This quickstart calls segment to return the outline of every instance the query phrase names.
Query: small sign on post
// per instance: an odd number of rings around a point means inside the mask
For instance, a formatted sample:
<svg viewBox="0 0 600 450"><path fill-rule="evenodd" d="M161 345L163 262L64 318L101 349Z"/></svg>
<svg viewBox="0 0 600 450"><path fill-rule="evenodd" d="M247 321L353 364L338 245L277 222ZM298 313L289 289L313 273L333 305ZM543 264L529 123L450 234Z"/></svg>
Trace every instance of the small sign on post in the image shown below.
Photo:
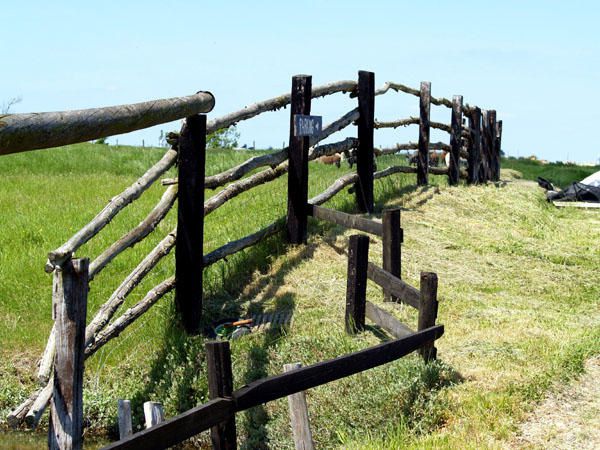
<svg viewBox="0 0 600 450"><path fill-rule="evenodd" d="M317 136L321 132L322 128L322 117L309 115L295 114L294 117L294 136L299 137L313 136Z"/></svg>

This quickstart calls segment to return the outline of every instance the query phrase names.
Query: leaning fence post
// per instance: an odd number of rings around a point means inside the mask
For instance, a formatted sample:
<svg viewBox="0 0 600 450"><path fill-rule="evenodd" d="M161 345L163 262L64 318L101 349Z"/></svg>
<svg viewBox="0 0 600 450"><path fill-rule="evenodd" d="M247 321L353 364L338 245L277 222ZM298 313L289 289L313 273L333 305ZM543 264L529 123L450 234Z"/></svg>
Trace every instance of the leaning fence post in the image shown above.
<svg viewBox="0 0 600 450"><path fill-rule="evenodd" d="M448 177L450 185L457 185L460 177L460 153L462 138L462 113L463 97L459 95L453 96L451 119L450 154L450 163L448 169Z"/></svg>
<svg viewBox="0 0 600 450"><path fill-rule="evenodd" d="M468 171L467 184L476 184L479 180L479 174L481 162L481 109L478 107L474 107L469 112L470 146L469 144L468 161Z"/></svg>
<svg viewBox="0 0 600 450"><path fill-rule="evenodd" d="M383 269L400 279L401 277L401 245L403 241L403 230L401 227L401 214L400 209L383 210ZM397 297L391 295L384 290L385 301L398 301Z"/></svg>
<svg viewBox="0 0 600 450"><path fill-rule="evenodd" d="M205 344L207 359L207 364L209 395L211 400L220 397L231 397L233 390L233 381L231 359L229 341L212 341ZM211 428L211 436L213 449L237 449L235 414L230 419Z"/></svg>
<svg viewBox="0 0 600 450"><path fill-rule="evenodd" d="M364 329L365 321L367 273L368 263L369 237L365 235L351 235L349 242L346 301L345 324L346 333L354 334Z"/></svg>
<svg viewBox="0 0 600 450"><path fill-rule="evenodd" d="M295 446L295 450L313 450L314 446L308 413L308 408L306 400L305 391L301 391L288 396L288 402L290 413L290 418ZM284 372L288 372L303 367L300 363L284 364Z"/></svg>
<svg viewBox="0 0 600 450"><path fill-rule="evenodd" d="M420 111L419 134L418 147L417 170L417 185L428 185L429 159L430 124L431 82L421 82L420 89Z"/></svg>
<svg viewBox="0 0 600 450"><path fill-rule="evenodd" d="M53 288L53 315L56 326L56 350L53 387L48 435L48 445L51 450L76 450L82 448L83 422L83 391L84 351L88 285L89 259L75 259L66 261L62 267L55 268Z"/></svg>
<svg viewBox="0 0 600 450"><path fill-rule="evenodd" d="M287 232L288 242L292 244L301 244L306 243L307 233L308 174L308 164L309 136L295 136L294 129L294 116L298 114L309 115L311 107L312 76L306 75L297 75L292 78L290 116L290 132L288 156L289 160L288 181L287 226Z"/></svg>
<svg viewBox="0 0 600 450"><path fill-rule="evenodd" d="M358 106L360 115L358 121L358 133L357 170L358 179L356 186L357 205L360 212L365 213L372 213L374 208L373 180L374 164L374 113L375 91L375 76L373 72L363 71L359 71L358 86Z"/></svg>
<svg viewBox="0 0 600 450"><path fill-rule="evenodd" d="M438 284L437 274L432 272L421 272L420 281L420 297L418 317L418 331L434 326L437 318L438 308L437 292ZM437 350L434 345L434 341L430 341L421 346L420 353L426 362L437 357Z"/></svg>
<svg viewBox="0 0 600 450"><path fill-rule="evenodd" d="M177 241L175 252L176 270L176 284L175 303L182 323L187 333L195 333L198 329L202 315L203 263L204 196L205 161L206 153L206 115L195 115L187 118L180 134L178 155L179 167Z"/></svg>

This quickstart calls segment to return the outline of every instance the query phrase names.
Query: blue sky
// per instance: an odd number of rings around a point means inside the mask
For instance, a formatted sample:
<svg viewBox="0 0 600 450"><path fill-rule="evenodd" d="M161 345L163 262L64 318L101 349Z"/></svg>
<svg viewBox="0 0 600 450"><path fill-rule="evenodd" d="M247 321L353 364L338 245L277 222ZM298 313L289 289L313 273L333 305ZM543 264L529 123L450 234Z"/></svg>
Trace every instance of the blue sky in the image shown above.
<svg viewBox="0 0 600 450"><path fill-rule="evenodd" d="M377 86L389 80L417 87L422 80L431 81L433 96L463 95L466 102L497 110L504 126L503 149L513 156L535 155L551 160L597 161L600 157L600 145L595 137L600 99L600 6L595 2L516 2L446 1L412 2L390 1L232 1L228 2L172 1L22 1L3 2L0 12L0 46L3 62L0 72L0 103L19 95L23 99L12 112L48 111L102 106L191 94L199 90L212 90L217 100L214 116L237 110L248 104L289 91L291 76L300 72L313 75L313 86L340 79L356 79L358 69L374 71ZM242 143L279 147L288 139L288 110L267 114L239 125ZM391 93L376 100L376 118L390 120L418 114L417 97ZM313 102L313 114L321 114L326 124L356 105L354 100L338 95ZM119 143L156 144L161 130L179 129L177 123L119 136ZM401 130L376 132L375 144L385 146L417 139L417 127ZM449 109L432 106L432 119L449 122ZM433 132L432 140L448 140L448 135ZM347 128L336 140L354 133Z"/></svg>

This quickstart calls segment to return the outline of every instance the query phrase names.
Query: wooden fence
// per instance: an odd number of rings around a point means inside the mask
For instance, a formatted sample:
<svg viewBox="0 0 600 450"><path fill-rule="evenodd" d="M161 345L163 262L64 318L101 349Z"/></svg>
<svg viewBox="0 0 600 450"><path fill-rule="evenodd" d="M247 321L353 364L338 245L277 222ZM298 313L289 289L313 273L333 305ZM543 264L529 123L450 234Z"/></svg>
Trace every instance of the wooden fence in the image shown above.
<svg viewBox="0 0 600 450"><path fill-rule="evenodd" d="M24 420L31 426L36 425L53 395L63 391L61 383L73 383L81 390L79 374L84 360L118 335L173 288L183 327L190 332L197 332L202 312L202 269L284 230L290 243L306 243L307 216L344 218L348 223L372 228L384 237L384 242L401 242L401 236L384 230L395 227L392 216L381 225L368 225L362 220L318 207L346 187L354 183L357 203L362 212L373 212L373 180L399 173L416 173L418 184L426 184L430 174L448 176L452 185L462 176L470 183L498 180L501 131L501 121L497 121L495 112L463 104L461 95L451 100L431 96L431 84L424 81L419 91L397 83L387 83L376 91L373 73L360 71L357 81L340 81L313 88L311 76L293 76L291 93L250 105L239 111L208 121L197 113L211 110L215 100L210 93L199 93L192 97L111 108L60 113L3 116L0 131L0 155L108 136L187 116L181 132L168 135L172 148L139 179L109 202L103 210L65 243L48 254L46 270L54 274L53 289L54 309L67 308L88 289L87 285L116 257L152 232L178 199L178 223L132 271L94 315L87 326L78 320L75 335L85 337L65 341L65 327L56 320L41 360L38 376L41 387L10 414L9 422L15 425ZM203 255L203 224L207 216L229 200L252 188L287 174L288 178L288 213L285 221L276 221L253 233ZM257 156L216 175L204 177L206 135L268 111L278 109L290 104L290 146L278 152ZM138 198L177 162L179 172L177 180L165 180L167 187L161 199L145 219L87 264L77 263L75 256L78 249L95 236L123 209ZM342 92L357 97L358 106L324 127L317 136L297 138L293 132L294 113L310 114L310 99ZM356 173L345 174L318 196L308 200L308 162L321 156L343 152L357 164ZM374 117L375 98L392 90L419 96L420 117L388 122L375 122ZM134 306L115 319L115 315L127 297L141 281L176 245L176 273L153 288ZM373 145L374 129L419 124L419 143L398 144L395 148L374 150ZM369 274L381 277L394 276L386 287L386 295L393 296L412 291L399 280L400 270L399 255L384 248L384 274L369 266ZM417 166L393 166L374 173L373 158L407 149L418 150ZM451 108L451 125L439 124L429 120L431 103ZM449 169L429 167L430 150L445 149L451 154ZM66 409L73 428L70 439L78 443L82 432L76 415L81 413L81 405L76 401ZM358 125L358 137L349 137L331 144L319 143L354 123ZM81 292L71 292L62 278L77 264ZM430 127L450 132L450 144L428 142ZM64 372L59 371L63 353L68 361L78 362ZM461 155L468 158L468 170L463 174L458 167ZM205 201L205 189L225 187ZM469 126L463 126L463 114L469 119ZM153 105L163 108L155 115ZM245 176L262 166L261 171Z"/></svg>

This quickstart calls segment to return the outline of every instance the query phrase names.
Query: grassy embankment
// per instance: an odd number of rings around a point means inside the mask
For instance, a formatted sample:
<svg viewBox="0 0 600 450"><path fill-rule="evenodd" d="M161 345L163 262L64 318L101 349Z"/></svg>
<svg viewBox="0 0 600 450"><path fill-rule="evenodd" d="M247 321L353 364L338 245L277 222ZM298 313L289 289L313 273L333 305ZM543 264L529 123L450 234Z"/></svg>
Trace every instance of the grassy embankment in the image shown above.
<svg viewBox="0 0 600 450"><path fill-rule="evenodd" d="M378 206L402 205L405 234L403 277L417 286L419 270L436 270L440 278L440 321L446 325L446 335L439 343L441 362L426 367L415 356L308 392L313 431L319 447L394 448L400 445L473 448L496 446L509 439L519 419L551 384L576 374L587 355L599 352L598 297L598 218L588 212L556 210L544 202L539 188L518 181L501 186L413 189L414 176L399 176L376 182ZM43 347L50 324L50 279L43 271L46 251L58 246L160 155L159 151L82 145L56 151L0 158L4 181L0 197L0 333L1 363L0 409L3 414L31 389L35 362ZM236 386L279 371L284 363L298 361L307 364L380 342L376 333L367 332L354 339L343 334L343 306L346 262L330 245L344 246L349 234L338 228L312 224L309 246L286 250L276 238L208 270L206 295L211 318L278 309L293 309L292 327L254 335L232 343ZM132 398L138 423L143 400L162 400L168 416L206 400L202 337L188 338L172 325L171 295L154 307L142 320L92 358L86 369L85 409L92 429L114 428L116 398ZM242 196L207 219L206 250L257 229L285 213L285 177ZM285 402L281 400L239 416L238 427L241 440L248 449L268 442L272 449L292 447ZM93 282L89 310L94 311L119 283L122 278L174 224L173 213L150 238L120 257ZM164 189L156 186L79 253L93 257L143 217ZM311 196L320 191L342 173L334 168L311 164ZM211 152L208 171L213 174L246 158L248 153ZM133 295L128 305L173 272L172 258L168 258ZM328 206L352 210L352 196L342 193ZM416 318L413 312L385 305L413 326ZM381 243L374 239L370 260L381 260ZM370 284L368 298L381 303L380 290Z"/></svg>

